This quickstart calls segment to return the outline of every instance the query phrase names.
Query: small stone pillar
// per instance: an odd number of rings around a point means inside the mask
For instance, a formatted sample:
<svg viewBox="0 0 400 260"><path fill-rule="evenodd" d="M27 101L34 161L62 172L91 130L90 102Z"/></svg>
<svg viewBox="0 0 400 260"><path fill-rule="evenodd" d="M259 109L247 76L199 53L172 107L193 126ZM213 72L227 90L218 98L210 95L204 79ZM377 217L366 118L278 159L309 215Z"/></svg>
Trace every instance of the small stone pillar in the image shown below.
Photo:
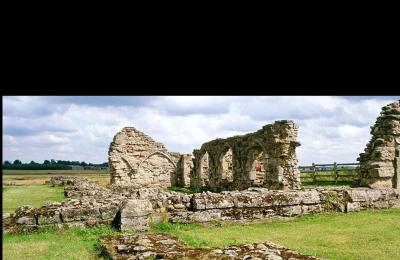
<svg viewBox="0 0 400 260"><path fill-rule="evenodd" d="M178 173L178 186L183 187L190 187L190 175L193 168L193 165L192 154L183 154L180 159L178 163L177 171Z"/></svg>
<svg viewBox="0 0 400 260"><path fill-rule="evenodd" d="M358 185L373 188L399 188L399 164L398 166L399 158L400 128L400 101L397 101L382 108L382 111L375 124L371 129L372 138L371 139L364 151L357 160L360 161L360 167L358 173Z"/></svg>
<svg viewBox="0 0 400 260"><path fill-rule="evenodd" d="M298 126L291 120L280 120L271 125L267 125L264 129L267 137L267 147L271 147L273 148L267 151L269 157L264 164L267 174L267 187L270 189L296 189L300 188L300 172L298 168L298 162L295 150L301 144L297 141L298 131Z"/></svg>
<svg viewBox="0 0 400 260"><path fill-rule="evenodd" d="M150 215L153 211L152 203L148 200L142 199L129 199L122 204L120 212L121 216L120 227L121 231L133 230L136 231L146 231L149 229Z"/></svg>

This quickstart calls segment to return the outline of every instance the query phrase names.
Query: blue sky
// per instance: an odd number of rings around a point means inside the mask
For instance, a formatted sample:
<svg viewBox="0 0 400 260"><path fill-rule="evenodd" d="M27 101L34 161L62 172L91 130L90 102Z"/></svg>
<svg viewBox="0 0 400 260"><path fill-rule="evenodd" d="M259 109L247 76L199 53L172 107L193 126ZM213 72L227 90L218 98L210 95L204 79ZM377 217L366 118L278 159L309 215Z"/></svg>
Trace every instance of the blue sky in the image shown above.
<svg viewBox="0 0 400 260"><path fill-rule="evenodd" d="M8 96L3 98L3 160L11 160L19 159L25 162L33 161L41 162L46 159L74 160L98 163L107 161L108 147L115 133L125 126L134 126L153 137L157 141L163 142L170 151L189 153L203 143L216 138L248 133L260 129L263 125L272 123L276 120L291 119L299 124L299 140L301 144L297 151L300 166L312 163L354 162L370 138L370 128L379 114L382 106L400 99L400 96L245 96L178 96L131 96L127 97L117 96Z"/></svg>

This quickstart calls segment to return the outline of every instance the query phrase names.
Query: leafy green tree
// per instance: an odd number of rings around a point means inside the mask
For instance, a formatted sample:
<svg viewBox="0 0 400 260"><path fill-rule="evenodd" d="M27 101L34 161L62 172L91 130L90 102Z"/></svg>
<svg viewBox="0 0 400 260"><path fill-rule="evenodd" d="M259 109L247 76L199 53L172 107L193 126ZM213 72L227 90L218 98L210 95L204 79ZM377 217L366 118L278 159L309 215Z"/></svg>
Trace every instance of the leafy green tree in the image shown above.
<svg viewBox="0 0 400 260"><path fill-rule="evenodd" d="M5 166L11 166L12 165L11 162L10 162L6 160L3 164Z"/></svg>
<svg viewBox="0 0 400 260"><path fill-rule="evenodd" d="M17 161L16 159L13 163L13 165L22 165L22 162L21 161L17 159Z"/></svg>

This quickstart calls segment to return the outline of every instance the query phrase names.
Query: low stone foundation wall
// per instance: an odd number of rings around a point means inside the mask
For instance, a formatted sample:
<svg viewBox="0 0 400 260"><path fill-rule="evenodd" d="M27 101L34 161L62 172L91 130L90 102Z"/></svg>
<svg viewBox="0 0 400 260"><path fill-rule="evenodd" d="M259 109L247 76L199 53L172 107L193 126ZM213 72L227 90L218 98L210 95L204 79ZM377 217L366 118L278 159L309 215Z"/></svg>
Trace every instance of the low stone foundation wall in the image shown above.
<svg viewBox="0 0 400 260"><path fill-rule="evenodd" d="M52 185L65 185L65 192L66 200L62 202L57 202L49 203L39 208L34 208L30 206L23 206L17 209L14 213L8 214L4 214L2 219L3 229L3 233L14 233L34 231L40 228L52 226L58 228L81 226L90 226L98 224L106 224L111 225L115 219L121 203L125 198L118 194L112 194L110 190L88 181L77 177L58 176L51 179Z"/></svg>
<svg viewBox="0 0 400 260"><path fill-rule="evenodd" d="M174 221L183 223L198 222L207 222L215 220L244 220L265 219L279 216L286 217L290 217L312 213L332 211L348 212L371 208L381 209L388 208L398 205L398 193L393 189L383 189L377 190L365 188L318 188L316 189L308 189L285 191L270 191L262 189L251 189L247 191L214 193L208 192L192 195L191 200L191 205L175 204L171 201L172 206L168 207L170 221Z"/></svg>
<svg viewBox="0 0 400 260"><path fill-rule="evenodd" d="M226 191L219 193L206 192L193 194L186 194L156 189L133 189L112 187L106 188L82 179L71 178L55 179L60 183L66 184L65 189L66 201L50 203L40 208L33 208L29 206L22 206L13 213L3 215L3 233L15 233L35 230L42 227L53 226L58 228L78 226L90 226L98 224L114 225L122 230L132 229L142 231L147 230L152 222L166 221L183 223L200 222L206 222L218 220L225 221L242 221L273 218L274 217L290 217L307 214L332 211L349 212L370 208L383 209L399 206L399 194L395 189L345 188L324 188L289 190L285 191L279 190L272 191L262 188L250 188L244 191Z"/></svg>
<svg viewBox="0 0 400 260"><path fill-rule="evenodd" d="M306 260L317 259L315 257L304 255L271 242L257 243L242 245L232 246L225 248L194 248L183 243L174 237L166 234L142 234L138 235L130 235L110 236L102 237L100 241L102 248L102 253L112 259L191 259L195 260L214 259L243 259L247 260L266 259L276 259L287 260L302 259Z"/></svg>

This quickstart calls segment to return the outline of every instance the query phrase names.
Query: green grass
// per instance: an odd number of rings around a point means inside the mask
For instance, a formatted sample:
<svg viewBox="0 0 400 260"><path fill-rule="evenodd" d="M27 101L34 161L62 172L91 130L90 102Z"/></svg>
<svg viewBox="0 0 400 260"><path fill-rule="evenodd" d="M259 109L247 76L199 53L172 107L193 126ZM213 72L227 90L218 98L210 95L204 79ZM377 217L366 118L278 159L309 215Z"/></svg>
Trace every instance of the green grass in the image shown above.
<svg viewBox="0 0 400 260"><path fill-rule="evenodd" d="M306 254L333 259L400 259L400 209L389 209L391 210L367 211L346 214L340 213L324 214L303 216L292 220L265 221L261 223L245 224L219 224L214 226L197 224L174 224L162 223L154 226L153 230L159 232L166 232L176 236L192 246L200 247L204 246L211 247L224 247L229 245L267 241L271 241Z"/></svg>
<svg viewBox="0 0 400 260"><path fill-rule="evenodd" d="M34 207L40 207L49 202L60 201L64 200L64 187L52 187L49 185L30 185L28 186L9 186L3 187L3 213L7 213L12 212L17 208L23 205L30 205Z"/></svg>
<svg viewBox="0 0 400 260"><path fill-rule="evenodd" d="M108 174L108 170L2 170L3 177L5 175L49 175L47 174L54 175L75 175L96 174Z"/></svg>
<svg viewBox="0 0 400 260"><path fill-rule="evenodd" d="M73 176L87 178L89 181L96 182L101 185L105 186L109 183L110 179L110 175L107 170L2 170L3 185L36 185L43 184L47 181L49 181L52 176L59 176L57 175L66 176Z"/></svg>
<svg viewBox="0 0 400 260"><path fill-rule="evenodd" d="M116 230L105 226L97 226L99 227L87 228L76 228L63 231L44 230L40 232L30 234L8 235L10 234L3 235L3 259L86 259L98 259L97 242L99 237L103 235L110 235L118 233Z"/></svg>

